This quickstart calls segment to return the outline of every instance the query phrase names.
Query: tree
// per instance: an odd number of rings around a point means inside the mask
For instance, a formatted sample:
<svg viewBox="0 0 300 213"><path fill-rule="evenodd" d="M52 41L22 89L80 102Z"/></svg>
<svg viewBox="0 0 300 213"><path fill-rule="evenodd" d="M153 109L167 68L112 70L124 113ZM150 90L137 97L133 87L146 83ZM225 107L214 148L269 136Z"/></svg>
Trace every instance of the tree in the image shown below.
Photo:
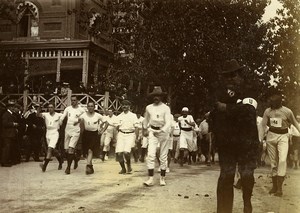
<svg viewBox="0 0 300 213"><path fill-rule="evenodd" d="M138 75L141 76L144 82L153 82L163 84L171 95L172 105L174 111L178 111L183 105L188 103L189 107L196 109L206 106L209 98L217 87L213 83L219 80L217 72L221 69L223 62L228 59L235 58L245 65L249 68L249 78L265 80L264 68L262 65L265 58L261 48L266 31L266 25L260 22L261 18L264 13L264 9L267 5L269 1L259 1L249 0L245 1L223 0L217 0L213 1L207 0L202 1L190 0L177 1L173 0L166 0L162 1L151 1L151 5L149 9L142 14L144 19L142 25L137 26L134 47L134 57L132 60L132 67L138 67Z"/></svg>
<svg viewBox="0 0 300 213"><path fill-rule="evenodd" d="M297 0L286 0L280 1L283 5L283 9L277 10L277 16L268 23L269 27L266 36L264 50L267 54L268 59L265 64L268 75L274 77L277 81L277 88L282 91L286 97L286 104L298 113L300 113L299 109L300 101L300 52L300 2Z"/></svg>

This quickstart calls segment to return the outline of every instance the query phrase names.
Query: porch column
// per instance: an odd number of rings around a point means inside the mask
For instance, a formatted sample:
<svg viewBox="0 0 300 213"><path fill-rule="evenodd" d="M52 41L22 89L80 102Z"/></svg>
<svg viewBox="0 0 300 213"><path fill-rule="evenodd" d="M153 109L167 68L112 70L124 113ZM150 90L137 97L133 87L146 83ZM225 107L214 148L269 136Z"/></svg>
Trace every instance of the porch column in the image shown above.
<svg viewBox="0 0 300 213"><path fill-rule="evenodd" d="M94 80L93 78L94 84L98 84L98 76L99 62L99 57L97 57L94 69L94 74L93 72Z"/></svg>
<svg viewBox="0 0 300 213"><path fill-rule="evenodd" d="M61 50L58 50L57 61L57 65L56 78L56 82L60 82L61 78Z"/></svg>
<svg viewBox="0 0 300 213"><path fill-rule="evenodd" d="M84 49L83 56L83 60L82 75L82 81L85 87L87 86L88 80L88 67L89 63L88 65L89 59L89 51L88 49Z"/></svg>

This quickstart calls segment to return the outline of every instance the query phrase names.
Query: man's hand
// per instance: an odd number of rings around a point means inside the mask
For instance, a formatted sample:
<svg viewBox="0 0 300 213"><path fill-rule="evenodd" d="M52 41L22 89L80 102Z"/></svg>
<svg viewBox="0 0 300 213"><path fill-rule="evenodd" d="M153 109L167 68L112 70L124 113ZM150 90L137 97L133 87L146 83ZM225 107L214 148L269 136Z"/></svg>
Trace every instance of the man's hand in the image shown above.
<svg viewBox="0 0 300 213"><path fill-rule="evenodd" d="M216 106L217 110L222 111L226 111L226 104L218 101L217 103L216 101Z"/></svg>

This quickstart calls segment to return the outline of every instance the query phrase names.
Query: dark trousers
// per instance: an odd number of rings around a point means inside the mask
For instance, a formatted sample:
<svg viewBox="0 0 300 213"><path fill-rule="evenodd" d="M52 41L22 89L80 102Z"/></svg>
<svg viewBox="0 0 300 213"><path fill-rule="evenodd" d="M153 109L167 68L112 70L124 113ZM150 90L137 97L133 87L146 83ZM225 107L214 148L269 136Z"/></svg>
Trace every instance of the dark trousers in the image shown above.
<svg viewBox="0 0 300 213"><path fill-rule="evenodd" d="M236 169L237 164L238 166L238 170L241 176L241 182L243 195L244 207L244 213L251 213L252 211L251 199L254 183L254 176L255 162L243 159L245 155L244 153L234 153L234 147L230 152L228 148L225 150L219 147L219 157L220 165L221 169L220 174L218 181L217 192L217 213L232 213L234 192L233 186Z"/></svg>
<svg viewBox="0 0 300 213"><path fill-rule="evenodd" d="M26 150L26 161L28 161L29 160L31 155L33 154L31 153L35 154L33 156L34 160L38 160L42 145L41 142L41 136L29 136L29 138Z"/></svg>
<svg viewBox="0 0 300 213"><path fill-rule="evenodd" d="M1 163L4 164L11 164L12 162L12 149L13 145L16 141L15 138L3 138L2 141L2 150Z"/></svg>

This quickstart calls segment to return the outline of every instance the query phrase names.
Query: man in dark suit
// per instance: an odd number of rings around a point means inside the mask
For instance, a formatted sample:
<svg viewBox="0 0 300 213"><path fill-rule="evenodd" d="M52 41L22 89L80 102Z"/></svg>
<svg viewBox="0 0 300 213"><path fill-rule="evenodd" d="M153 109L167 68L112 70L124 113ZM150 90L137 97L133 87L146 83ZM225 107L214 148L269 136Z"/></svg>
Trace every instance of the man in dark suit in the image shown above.
<svg viewBox="0 0 300 213"><path fill-rule="evenodd" d="M17 122L17 118L15 117L13 113L15 104L16 104L14 100L9 100L7 105L7 109L2 116L1 123L2 121L2 140L3 138L2 145L2 150L1 163L2 167L11 167L12 165L11 152L12 154L12 146L16 143L17 135L17 128L19 125Z"/></svg>

